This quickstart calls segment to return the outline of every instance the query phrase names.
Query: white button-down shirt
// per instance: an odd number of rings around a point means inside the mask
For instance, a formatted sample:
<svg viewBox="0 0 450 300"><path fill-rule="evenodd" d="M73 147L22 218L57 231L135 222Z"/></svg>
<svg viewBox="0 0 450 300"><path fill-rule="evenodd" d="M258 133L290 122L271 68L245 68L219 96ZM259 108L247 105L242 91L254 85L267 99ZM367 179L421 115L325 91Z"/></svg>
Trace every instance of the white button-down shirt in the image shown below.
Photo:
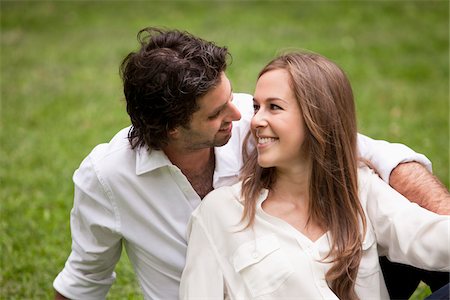
<svg viewBox="0 0 450 300"><path fill-rule="evenodd" d="M257 202L255 221L253 228L243 230L245 223L240 223L243 211L240 193L241 183L229 187L224 187L211 192L193 214L189 229L190 234L186 265L181 282L180 293L182 299L338 299L326 282L325 275L332 265L324 261L331 248L331 236L327 232L314 242L283 220L265 213L262 208L262 202L267 198L268 190L263 190ZM360 299L389 299L378 259L379 251L388 256L391 260L431 270L446 271L450 270L450 255L448 248L450 241L450 217L438 215L428 211L409 201L390 187L366 167L359 170L358 181L360 199L367 217L368 227L362 247L363 253L355 285L355 290Z"/></svg>
<svg viewBox="0 0 450 300"><path fill-rule="evenodd" d="M123 242L146 299L177 299L181 273L185 263L186 243L186 227L192 211L200 204L201 200L177 166L173 165L162 151L148 151L144 148L132 150L127 139L128 128L124 128L109 143L98 145L86 158L75 173L73 178L75 185L74 204L71 215L72 251L63 269L54 282L54 288L62 294L72 299L104 299L115 278L114 269L120 257ZM243 140L248 130L251 117L253 113L252 96L245 94L235 94L233 101L242 113L242 120L233 123L232 137L226 145L215 149L216 165L213 181L214 188L236 183L239 171L242 165L241 150ZM391 170L402 161L417 160L430 167L430 163L426 158L401 145L372 140L366 137L360 136L361 153L373 162L384 178L388 178Z"/></svg>

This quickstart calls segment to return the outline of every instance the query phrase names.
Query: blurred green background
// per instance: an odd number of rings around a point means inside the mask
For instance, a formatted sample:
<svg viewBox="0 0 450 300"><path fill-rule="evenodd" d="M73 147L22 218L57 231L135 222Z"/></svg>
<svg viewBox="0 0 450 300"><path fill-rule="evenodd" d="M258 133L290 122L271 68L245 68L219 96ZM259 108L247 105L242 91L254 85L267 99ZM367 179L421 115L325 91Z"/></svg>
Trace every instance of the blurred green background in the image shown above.
<svg viewBox="0 0 450 300"><path fill-rule="evenodd" d="M118 68L123 56L137 48L136 33L145 26L161 26L182 29L229 47L234 58L227 72L235 91L253 93L256 73L282 49L306 49L323 54L338 63L349 75L354 88L359 118L359 131L375 138L404 143L433 160L434 172L448 188L449 184L449 1L160 1L7 1L1 0L1 69L0 226L1 256L0 277L1 299L49 299L53 296L52 281L62 268L70 250L69 215L73 199L72 173L96 144L107 141L120 129L128 125ZM109 294L108 299L141 299L140 292L125 254L117 267L118 279ZM430 289L421 285L412 299L423 299Z"/></svg>

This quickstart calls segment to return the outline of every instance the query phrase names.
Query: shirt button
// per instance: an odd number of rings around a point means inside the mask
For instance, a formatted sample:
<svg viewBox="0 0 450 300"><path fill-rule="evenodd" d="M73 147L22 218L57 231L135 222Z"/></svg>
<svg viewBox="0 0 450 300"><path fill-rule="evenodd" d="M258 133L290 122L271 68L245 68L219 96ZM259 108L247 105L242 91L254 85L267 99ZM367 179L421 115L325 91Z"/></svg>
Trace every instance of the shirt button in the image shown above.
<svg viewBox="0 0 450 300"><path fill-rule="evenodd" d="M255 251L255 252L252 253L252 257L255 259L257 259L259 257L259 253Z"/></svg>

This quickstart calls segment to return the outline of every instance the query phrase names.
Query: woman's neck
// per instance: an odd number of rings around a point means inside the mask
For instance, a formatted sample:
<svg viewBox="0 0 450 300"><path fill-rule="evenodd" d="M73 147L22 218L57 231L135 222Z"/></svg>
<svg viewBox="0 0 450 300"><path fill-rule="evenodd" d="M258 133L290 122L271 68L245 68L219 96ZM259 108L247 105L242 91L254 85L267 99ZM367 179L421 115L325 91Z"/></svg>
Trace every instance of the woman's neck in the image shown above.
<svg viewBox="0 0 450 300"><path fill-rule="evenodd" d="M307 205L309 200L309 187L311 171L309 162L304 164L300 165L286 169L277 168L276 173L276 179L273 185L270 189L272 194L277 195L277 199L283 199L283 201L295 202L297 205L301 203Z"/></svg>
<svg viewBox="0 0 450 300"><path fill-rule="evenodd" d="M298 169L290 168L289 170L277 169L276 179L273 185L269 190L268 198L262 204L263 210L267 213L283 220L305 235L309 239L314 242L325 233L325 228L315 220L311 218L309 189L310 181L311 169L309 165L304 165Z"/></svg>

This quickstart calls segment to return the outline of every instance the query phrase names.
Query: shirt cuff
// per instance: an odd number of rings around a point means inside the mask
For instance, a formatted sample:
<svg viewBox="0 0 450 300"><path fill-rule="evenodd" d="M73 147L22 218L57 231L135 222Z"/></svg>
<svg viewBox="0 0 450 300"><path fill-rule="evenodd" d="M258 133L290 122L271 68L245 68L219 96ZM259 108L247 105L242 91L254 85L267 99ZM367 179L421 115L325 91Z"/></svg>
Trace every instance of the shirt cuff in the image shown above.
<svg viewBox="0 0 450 300"><path fill-rule="evenodd" d="M391 143L381 140L375 140L363 135L358 134L358 142L359 154L364 158L370 161L375 168L380 177L386 182L389 183L389 178L393 169L401 163L416 161L421 164L431 172L432 168L431 162L424 154L417 153L410 148L400 143Z"/></svg>
<svg viewBox="0 0 450 300"><path fill-rule="evenodd" d="M112 284L115 280L115 274L114 272L110 278L99 281L93 281L89 279L75 275L68 271L66 266L58 275L53 282L53 286L56 291L67 298L75 300L76 299L83 299L90 300L105 299L108 292Z"/></svg>
<svg viewBox="0 0 450 300"><path fill-rule="evenodd" d="M431 172L432 172L432 165L430 160L424 155L417 153L411 155L410 156L399 159L395 157L390 161L386 162L385 166L379 170L377 170L379 173L381 178L387 183L389 183L390 174L399 164L409 162L417 162L421 164Z"/></svg>

